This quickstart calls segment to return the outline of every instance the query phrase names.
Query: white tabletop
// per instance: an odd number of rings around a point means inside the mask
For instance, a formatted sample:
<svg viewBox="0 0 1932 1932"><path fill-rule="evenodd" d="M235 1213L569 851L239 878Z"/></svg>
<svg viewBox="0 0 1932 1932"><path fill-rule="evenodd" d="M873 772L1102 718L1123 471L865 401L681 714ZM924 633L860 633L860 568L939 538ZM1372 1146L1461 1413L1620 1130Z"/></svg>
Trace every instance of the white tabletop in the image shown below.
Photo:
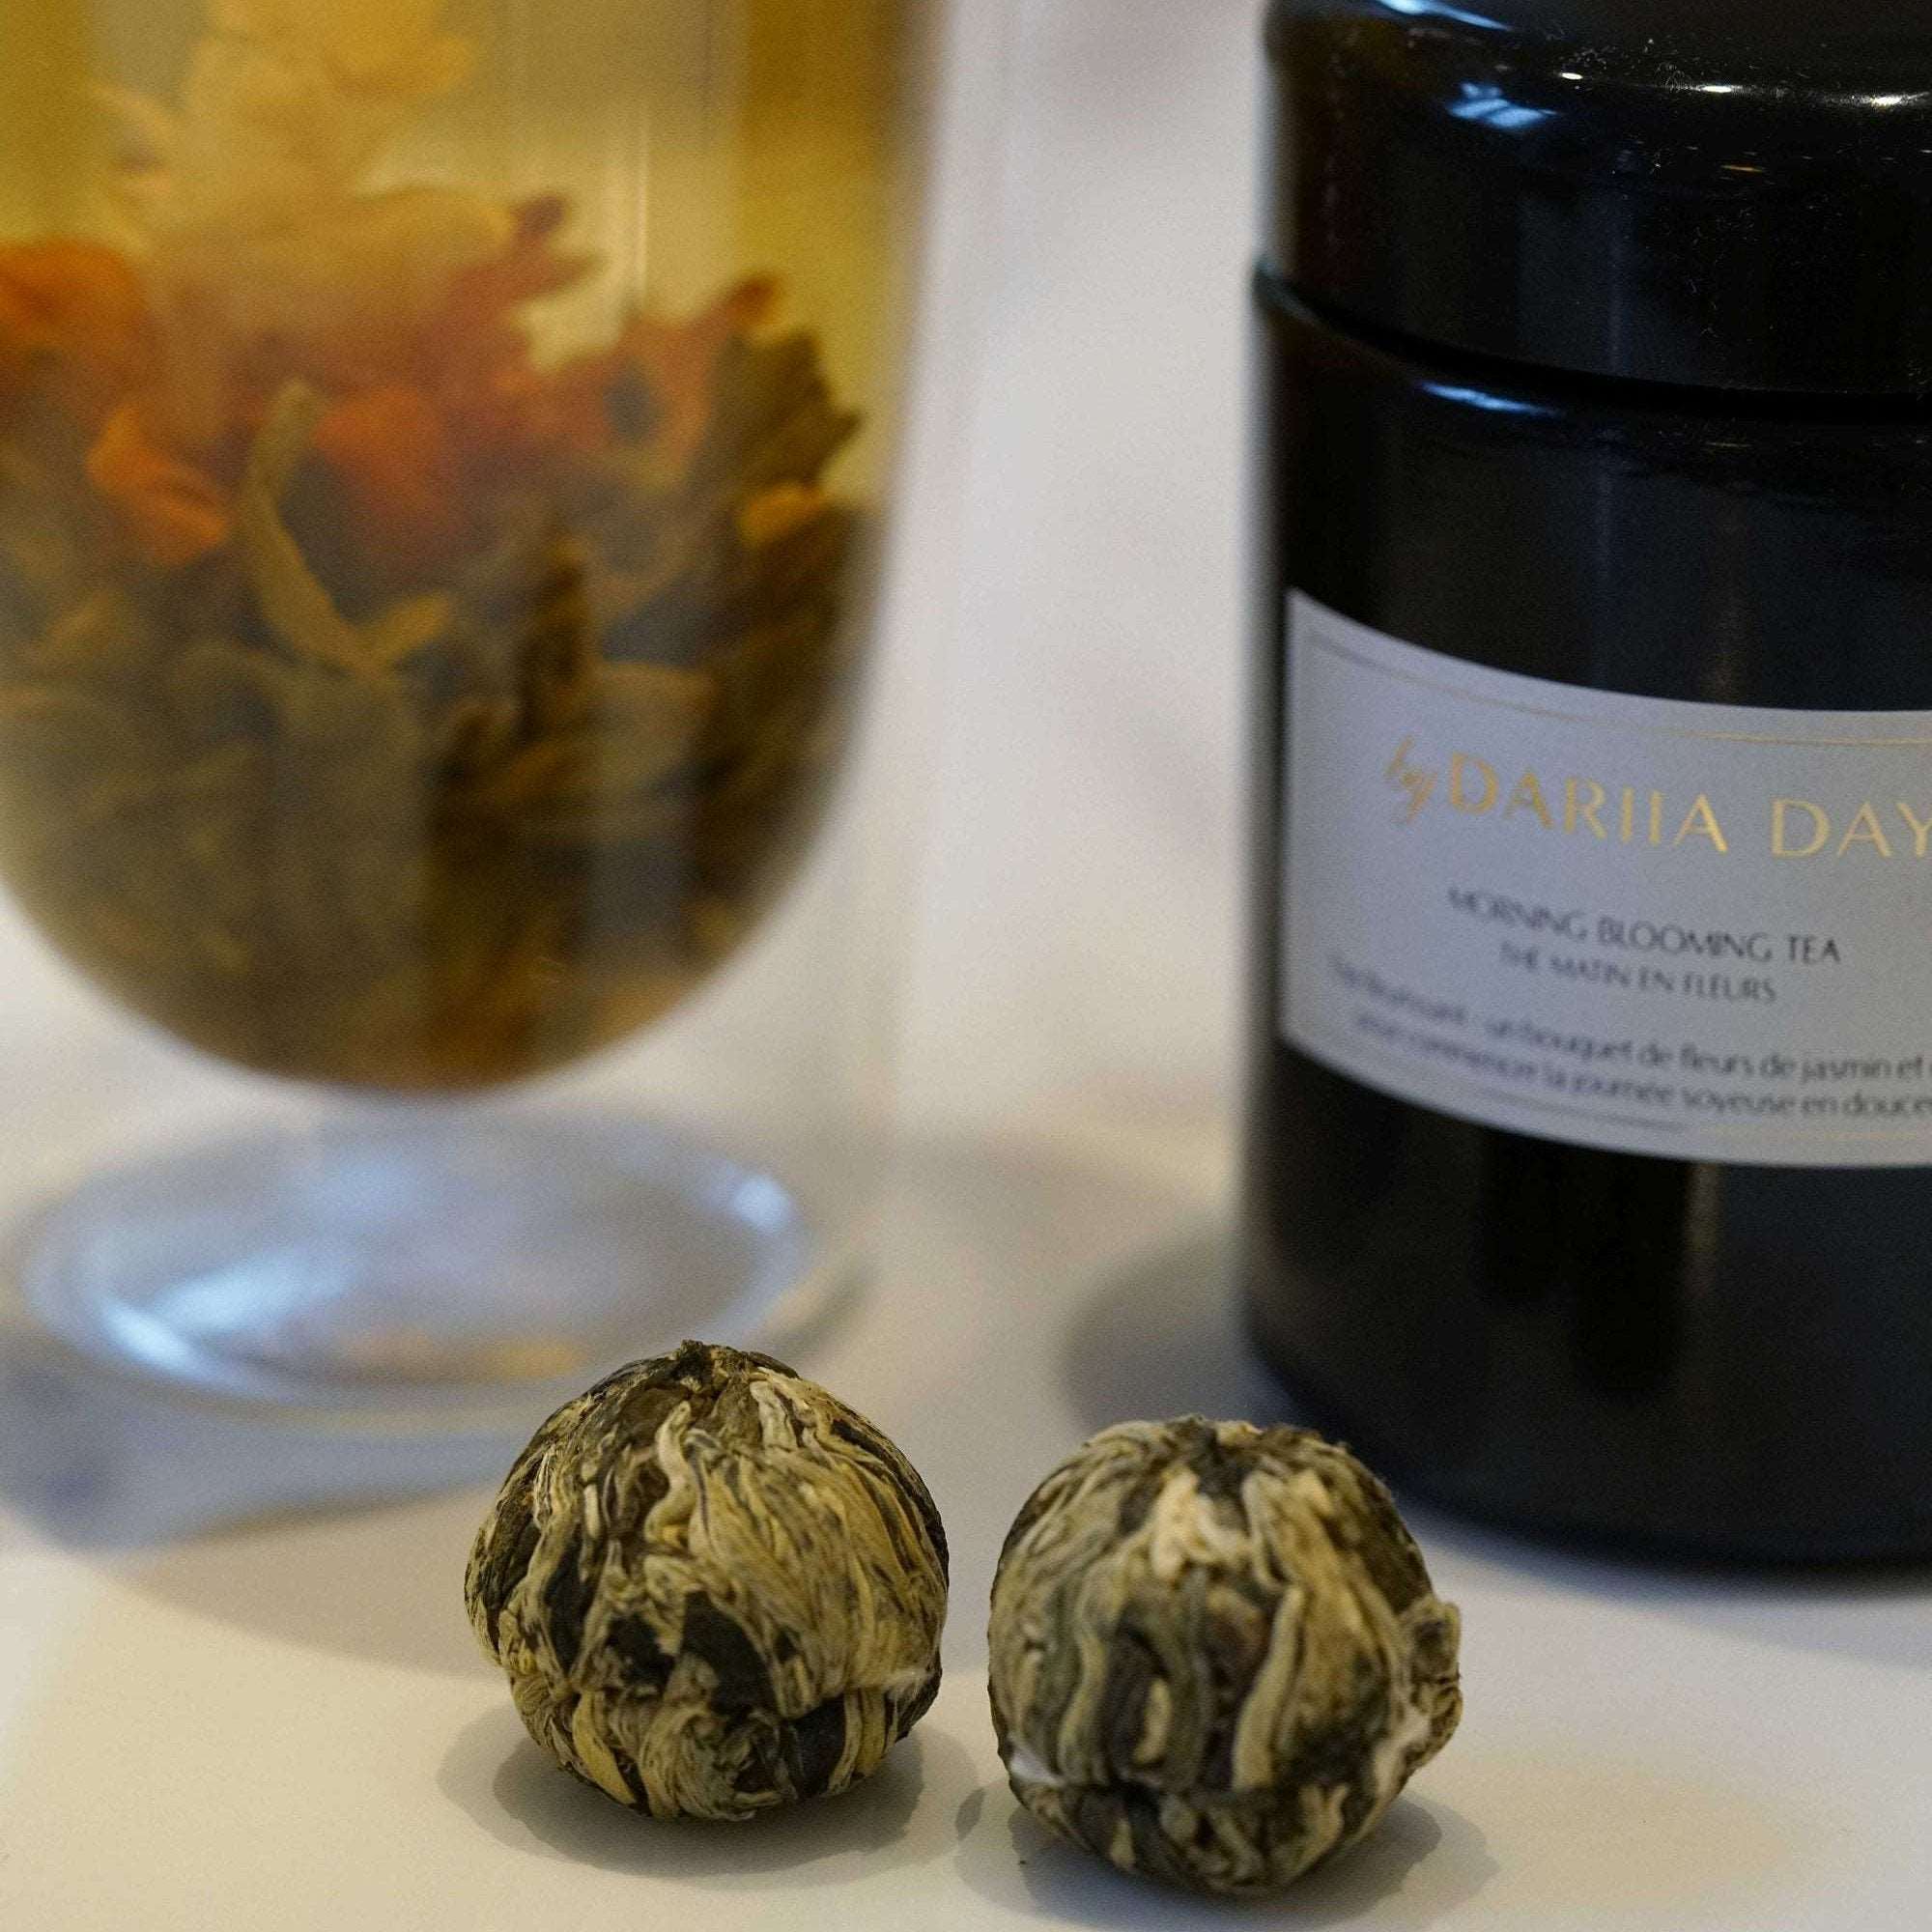
<svg viewBox="0 0 1932 1932"><path fill-rule="evenodd" d="M459 1603L463 1559L488 1492L474 1472L512 1444L371 1447L190 1413L72 1376L18 1326L0 1332L0 1926L24 1932L589 1931L614 1925L822 1928L1373 1926L1395 1932L1867 1932L1922 1924L1932 1889L1932 1577L1757 1581L1621 1568L1532 1548L1415 1512L1439 1589L1464 1609L1467 1721L1375 1840L1269 1911L1227 1913L1139 1889L1042 1840L1004 1790L984 1708L982 1608L1001 1534L1033 1483L1089 1430L1133 1414L1284 1412L1239 1341L1225 1274L1236 912L1239 316L1252 84L1248 0L1032 0L1011 92L986 377L974 393L964 647L903 689L940 777L909 1017L907 1149L868 1300L801 1364L891 1430L928 1476L956 1551L948 1690L917 1736L864 1791L746 1832L651 1827L551 1770L524 1740L500 1681L475 1653ZM179 1065L70 986L29 940L0 927L0 1049L9 1072L0 1215L35 1191L55 1150L154 1101ZM934 524L907 569L944 574L950 532ZM955 244L984 232L955 209Z"/></svg>
<svg viewBox="0 0 1932 1932"><path fill-rule="evenodd" d="M1043 1470L1093 1426L1149 1411L1281 1412L1233 1332L1211 1204L1119 1162L974 1142L931 1146L909 1161L870 1308L809 1366L895 1433L933 1485L957 1552L946 1693L872 1786L778 1822L737 1831L652 1827L552 1769L524 1738L498 1675L476 1655L459 1604L463 1558L486 1498L482 1489L182 1534L210 1516L384 1477L383 1461L82 1391L16 1343L0 1363L0 1463L13 1512L0 1540L0 1923L45 1932L366 1927L502 1932L678 1922L806 1932L1054 1923L1157 1928L1229 1923L1230 1914L1142 1889L1042 1839L1004 1789L985 1709L982 1615L992 1558L1009 1516ZM1534 1551L1417 1514L1438 1586L1465 1611L1466 1724L1370 1845L1313 1878L1267 1923L1484 1931L1861 1932L1921 1923L1932 1876L1923 1794L1932 1780L1932 1605L1912 1581L1755 1583L1622 1569Z"/></svg>

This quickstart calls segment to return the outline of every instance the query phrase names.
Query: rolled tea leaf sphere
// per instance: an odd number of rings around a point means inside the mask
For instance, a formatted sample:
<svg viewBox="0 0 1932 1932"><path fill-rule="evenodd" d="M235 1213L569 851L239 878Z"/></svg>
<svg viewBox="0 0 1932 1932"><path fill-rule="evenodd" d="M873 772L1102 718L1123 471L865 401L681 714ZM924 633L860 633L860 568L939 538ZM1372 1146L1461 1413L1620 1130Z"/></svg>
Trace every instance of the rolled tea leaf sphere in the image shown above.
<svg viewBox="0 0 1932 1932"><path fill-rule="evenodd" d="M476 1540L466 1578L466 1602L479 1640L505 1671L526 1728L557 1762L622 1803L661 1816L740 1821L795 1801L841 1790L870 1774L930 1706L940 1683L939 1645L947 1600L947 1548L937 1511L918 1472L879 1431L827 1392L765 1356L695 1344L621 1370L550 1418L517 1461Z"/></svg>
<svg viewBox="0 0 1932 1932"><path fill-rule="evenodd" d="M1411 1775L1446 1744L1460 1719L1458 1611L1435 1598L1422 1558L1384 1488L1349 1453L1307 1432L1192 1420L1115 1427L1090 1441L1041 1484L1009 1532L993 1589L990 1634L991 1698L1002 1757L1018 1799L1053 1832L1127 1871L1220 1895L1263 1894L1285 1887L1374 1829Z"/></svg>

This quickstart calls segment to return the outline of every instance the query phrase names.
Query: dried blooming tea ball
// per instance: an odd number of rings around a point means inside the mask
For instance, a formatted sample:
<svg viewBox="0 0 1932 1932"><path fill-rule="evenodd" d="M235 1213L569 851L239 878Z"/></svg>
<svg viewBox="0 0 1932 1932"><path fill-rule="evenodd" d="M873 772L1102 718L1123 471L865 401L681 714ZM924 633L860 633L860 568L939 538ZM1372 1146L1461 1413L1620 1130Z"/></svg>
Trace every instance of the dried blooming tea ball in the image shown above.
<svg viewBox="0 0 1932 1932"><path fill-rule="evenodd" d="M1037 1490L1009 1533L993 1588L990 1634L992 1704L1002 1756L1017 1798L1052 1831L1130 1872L1219 1894L1256 1894L1283 1888L1374 1829L1410 1776L1446 1744L1460 1719L1458 1611L1435 1599L1422 1558L1384 1488L1346 1451L1303 1431L1190 1420L1112 1428L1084 1446Z"/></svg>
<svg viewBox="0 0 1932 1932"><path fill-rule="evenodd" d="M884 1435L824 1390L763 1356L687 1342L677 1352L624 1368L550 1418L517 1461L472 1548L465 1598L479 1640L508 1674L517 1707L533 1739L560 1763L622 1803L662 1816L743 1820L783 1804L843 1789L870 1774L930 1706L940 1683L939 1644L947 1599L947 1548L938 1514L919 1474Z"/></svg>

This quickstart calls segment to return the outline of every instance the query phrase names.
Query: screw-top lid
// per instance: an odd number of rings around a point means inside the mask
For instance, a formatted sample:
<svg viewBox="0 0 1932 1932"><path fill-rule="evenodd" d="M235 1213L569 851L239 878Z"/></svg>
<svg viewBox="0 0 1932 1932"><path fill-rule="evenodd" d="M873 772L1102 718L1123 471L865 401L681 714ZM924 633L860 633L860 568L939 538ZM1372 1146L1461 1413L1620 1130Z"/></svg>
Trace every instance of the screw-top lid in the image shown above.
<svg viewBox="0 0 1932 1932"><path fill-rule="evenodd" d="M1456 350L1577 372L1674 384L1813 394L1922 395L1932 390L1932 0L1276 0L1267 30L1279 96L1270 259L1300 291L1357 321Z"/></svg>

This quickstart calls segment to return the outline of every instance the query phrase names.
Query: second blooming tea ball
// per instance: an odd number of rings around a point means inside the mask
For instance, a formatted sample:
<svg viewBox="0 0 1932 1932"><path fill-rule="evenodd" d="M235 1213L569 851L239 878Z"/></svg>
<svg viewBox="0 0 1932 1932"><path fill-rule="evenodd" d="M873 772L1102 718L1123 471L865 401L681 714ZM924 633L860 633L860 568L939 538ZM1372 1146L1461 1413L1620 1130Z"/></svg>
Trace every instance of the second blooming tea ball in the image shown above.
<svg viewBox="0 0 1932 1932"><path fill-rule="evenodd" d="M465 1597L478 1639L505 1671L526 1728L553 1757L621 1803L661 1815L741 1821L787 1803L843 1789L870 1773L929 1707L938 1690L947 1589L947 1546L934 1503L913 1466L880 1432L826 1391L768 1357L696 1344L620 1371L551 1417L518 1460L474 1545Z"/></svg>
<svg viewBox="0 0 1932 1932"><path fill-rule="evenodd" d="M1121 1426L1096 1436L1045 1480L1011 1529L994 1584L990 1634L991 1695L1001 1752L1016 1796L1052 1831L1127 1871L1213 1893L1247 1895L1281 1889L1375 1828L1410 1776L1446 1744L1460 1718L1458 1612L1435 1597L1423 1560L1383 1487L1349 1453L1305 1431L1190 1420Z"/></svg>

